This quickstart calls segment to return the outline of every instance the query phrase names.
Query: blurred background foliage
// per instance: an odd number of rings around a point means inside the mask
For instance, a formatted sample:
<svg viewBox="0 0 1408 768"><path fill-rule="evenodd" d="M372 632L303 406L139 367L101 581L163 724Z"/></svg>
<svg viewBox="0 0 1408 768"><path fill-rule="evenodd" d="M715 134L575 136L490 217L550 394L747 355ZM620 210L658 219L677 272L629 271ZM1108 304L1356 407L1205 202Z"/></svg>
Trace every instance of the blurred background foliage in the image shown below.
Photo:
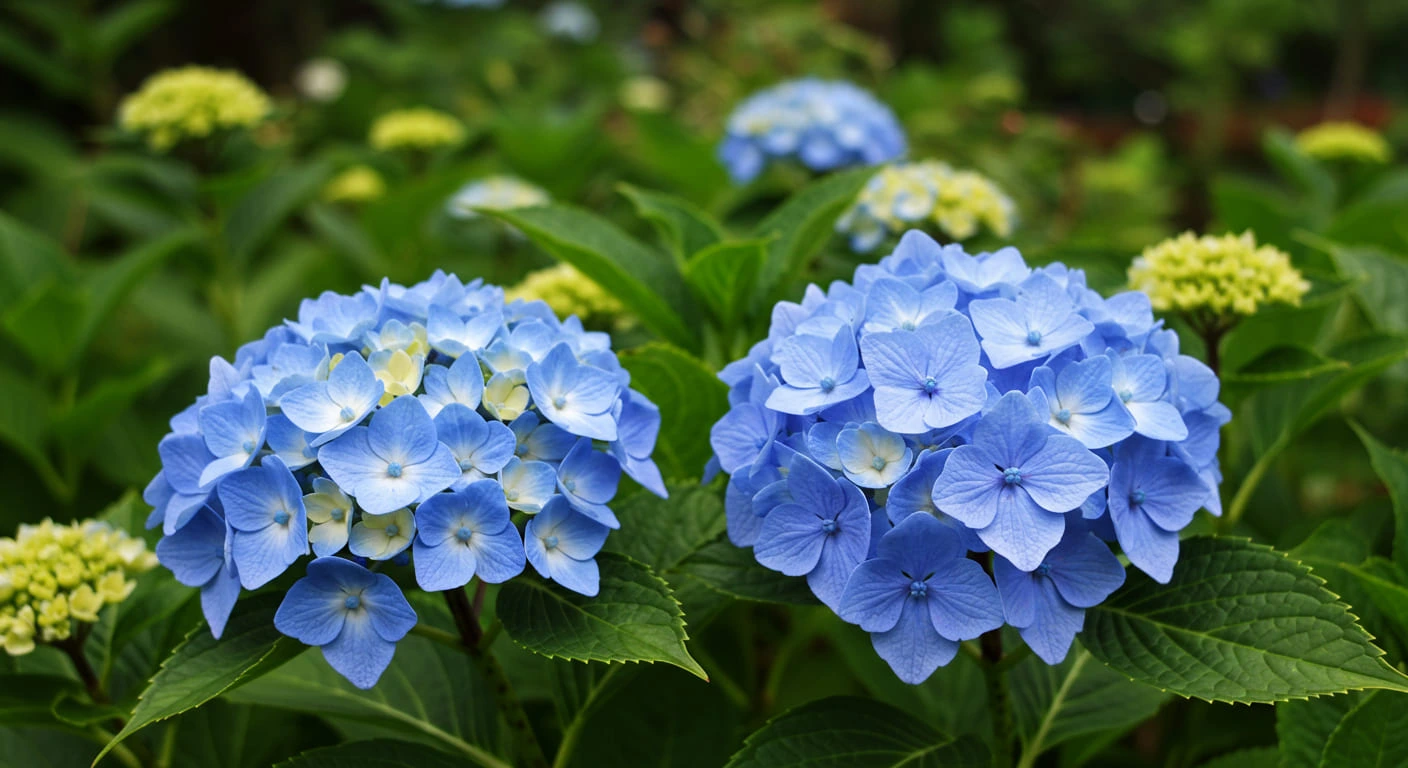
<svg viewBox="0 0 1408 768"><path fill-rule="evenodd" d="M23 521L88 517L152 478L167 419L206 387L207 363L296 312L299 299L382 280L418 281L437 268L510 286L555 260L517 230L489 217L455 217L445 204L468 181L509 173L653 241L651 188L715 218L738 239L811 180L799 169L774 169L745 187L733 187L714 153L728 112L751 91L803 74L849 79L875 92L905 124L914 159L937 159L987 174L1015 200L1019 221L1011 239L1034 264L1058 259L1087 270L1093 286L1107 292L1124 286L1127 264L1145 247L1177 232L1254 232L1287 252L1314 285L1303 306L1258 313L1225 339L1223 373L1237 427L1226 434L1224 469L1246 492L1244 530L1312 561L1356 560L1380 550L1390 522L1388 501L1351 423L1401 447L1408 424L1408 167L1307 155L1293 135L1324 120L1351 120L1379 132L1400 157L1408 148L1408 4L1391 0L1219 0L1149 4L1132 0L951 2L919 0L644 0L589 3L597 29L553 34L542 2L282 2L267 0L5 0L0 3L0 480L0 533ZM160 153L118 124L118 105L153 73L189 63L240 70L272 96L273 113L251 131L223 131ZM766 700L765 713L827 693L859 692L857 679L821 674L840 656L858 669L878 663L854 628L837 629L804 611L760 617L754 638L711 648L728 665L764 646L798 658L745 694ZM1244 720L1270 734L1268 711L1183 706L1139 739L1158 741L1182 724L1206 729L1198 744L1165 744L1172 765L1191 765L1237 741ZM367 138L378 116L411 107L431 107L463 123L463 141L429 150L376 150ZM801 284L848 275L860 261L829 228L773 297L797 298ZM717 368L761 335L767 316L728 315L698 352ZM908 689L876 669L874 693L946 724L967 716L930 688ZM649 340L646 329L606 317L621 349ZM1370 629L1392 648L1395 641L1367 600L1352 600ZM1071 754L1093 756L1107 744L1075 734ZM941 685L980 687L958 668ZM986 234L966 243L971 250L1004 244ZM349 168L362 178L329 188ZM808 645L825 626L830 645ZM1320 419L1337 406L1348 418Z"/></svg>

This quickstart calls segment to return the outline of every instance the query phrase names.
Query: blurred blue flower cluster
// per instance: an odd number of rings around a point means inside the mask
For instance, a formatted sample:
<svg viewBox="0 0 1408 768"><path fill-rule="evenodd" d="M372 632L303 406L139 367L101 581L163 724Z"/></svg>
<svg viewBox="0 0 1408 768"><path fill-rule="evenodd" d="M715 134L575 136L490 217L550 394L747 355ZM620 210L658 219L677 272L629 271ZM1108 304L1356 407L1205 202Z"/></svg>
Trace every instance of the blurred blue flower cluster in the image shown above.
<svg viewBox="0 0 1408 768"><path fill-rule="evenodd" d="M817 598L872 634L874 647L904 681L918 683L955 656L960 642L1010 623L1040 658L1054 664L1063 660L1089 609L1124 582L1124 570L1106 542L1116 542L1131 564L1166 583L1179 553L1179 534L1200 507L1219 515L1218 429L1231 415L1217 400L1220 382L1206 365L1179 352L1177 335L1157 321L1143 292L1125 292L1107 299L1087 288L1083 272L1057 264L1031 269L1014 248L973 255L912 230L880 264L859 266L852 282L808 287L801 304L782 302L774 308L769 336L720 374L731 387L731 409L710 432L717 467L730 474L726 498L728 537L769 569L806 578Z"/></svg>
<svg viewBox="0 0 1408 768"><path fill-rule="evenodd" d="M738 105L727 121L725 137L719 148L719 156L735 183L745 183L757 177L771 161L795 160L814 171L823 172L849 166L882 163L902 156L907 148L904 131L892 111L866 91L848 82L806 78L786 82L754 94Z"/></svg>
<svg viewBox="0 0 1408 768"><path fill-rule="evenodd" d="M238 349L234 362L213 358L208 392L171 420L171 431L158 445L163 467L143 495L154 508L147 526L164 528L156 554L181 582L201 589L202 607L218 638L240 592L268 585L311 552L315 557L284 599L275 620L281 632L320 647L331 665L360 688L374 684L417 618L386 567L411 565L415 583L425 590L459 589L475 577L492 584L507 581L530 564L543 576L586 596L598 592L597 553L618 521L609 506L623 472L662 497L666 490L651 455L660 425L659 410L630 386L605 333L585 332L576 316L560 321L543 301L505 301L501 288L440 273L410 288L386 282L348 297L329 292L301 304L297 319Z"/></svg>

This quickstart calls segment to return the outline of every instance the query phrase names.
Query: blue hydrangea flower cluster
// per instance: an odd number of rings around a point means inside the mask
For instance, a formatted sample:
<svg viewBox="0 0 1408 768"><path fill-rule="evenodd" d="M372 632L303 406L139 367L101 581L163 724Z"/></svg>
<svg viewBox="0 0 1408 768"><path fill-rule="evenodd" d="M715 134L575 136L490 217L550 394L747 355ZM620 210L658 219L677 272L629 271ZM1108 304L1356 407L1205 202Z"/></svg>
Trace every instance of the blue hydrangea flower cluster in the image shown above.
<svg viewBox="0 0 1408 768"><path fill-rule="evenodd" d="M904 132L893 112L870 93L850 83L806 78L786 82L750 96L736 108L727 121L726 135L719 148L719 156L735 183L745 183L757 177L771 161L797 161L813 171L824 172L848 166L882 163L902 156L907 148Z"/></svg>
<svg viewBox="0 0 1408 768"><path fill-rule="evenodd" d="M1200 507L1219 515L1218 431L1231 414L1218 400L1219 380L1203 363L1179 353L1178 336L1157 321L1143 292L1125 292L1106 299L1087 287L1083 272L1057 264L1031 269L1014 248L973 255L912 230L880 264L859 266L852 282L808 287L801 303L781 302L774 308L769 336L719 375L731 386L731 409L710 432L717 467L730 475L726 498L728 537L771 570L806 578L814 594L842 618L870 631L875 649L904 681L917 684L955 656L959 643L1009 623L1047 663L1060 663L1083 624L1085 609L1097 605L1124 582L1124 570L1107 542L1114 542L1134 566L1166 583L1179 553L1179 534Z"/></svg>
<svg viewBox="0 0 1408 768"><path fill-rule="evenodd" d="M154 509L146 524L163 529L156 556L183 584L200 588L203 610L218 638L240 593L267 585L312 553L305 575L290 588L274 620L280 632L320 648L330 664L359 688L373 685L392 658L396 642L416 624L416 615L388 571L411 565L407 578L426 591L459 589L475 578L500 584L532 566L539 574L583 595L596 595L599 577L595 556L618 521L609 506L623 473L662 497L667 492L651 455L660 425L659 409L630 385L604 333L586 332L575 316L560 321L543 301L505 301L501 288L437 272L431 279L408 288L387 281L350 296L329 292L301 304L297 319L240 348L232 361L212 359L208 392L171 420L171 432L158 445L163 467L143 495Z"/></svg>

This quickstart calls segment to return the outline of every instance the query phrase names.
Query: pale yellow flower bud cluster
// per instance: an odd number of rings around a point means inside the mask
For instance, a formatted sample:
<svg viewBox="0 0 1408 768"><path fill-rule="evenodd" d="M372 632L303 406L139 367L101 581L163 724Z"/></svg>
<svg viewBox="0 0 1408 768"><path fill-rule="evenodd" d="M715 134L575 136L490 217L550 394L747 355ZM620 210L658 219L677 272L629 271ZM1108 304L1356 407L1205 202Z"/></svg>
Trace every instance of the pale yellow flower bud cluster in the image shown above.
<svg viewBox="0 0 1408 768"><path fill-rule="evenodd" d="M1292 264L1288 254L1270 245L1257 245L1253 234L1249 231L1241 235L1197 236L1189 232L1148 247L1131 265L1128 271L1130 287L1146 292L1156 310L1190 313L1209 312L1217 316L1252 315L1266 303L1298 304L1311 285Z"/></svg>
<svg viewBox="0 0 1408 768"><path fill-rule="evenodd" d="M1383 136L1369 128L1352 122L1326 122L1307 129L1297 135L1295 141L1301 152L1315 158L1325 160L1340 160L1381 164L1390 161L1391 150Z"/></svg>
<svg viewBox="0 0 1408 768"><path fill-rule="evenodd" d="M154 567L158 562L142 541L99 521L82 521L62 526L47 519L36 525L21 525L14 538L0 538L0 645L9 655L23 655L33 650L36 643L63 641L72 635L75 622L96 623L102 606L123 601L136 586L131 578Z"/></svg>
<svg viewBox="0 0 1408 768"><path fill-rule="evenodd" d="M361 203L380 198L385 192L385 182L377 171L365 165L357 165L343 171L331 179L322 190L322 199L332 202Z"/></svg>
<svg viewBox="0 0 1408 768"><path fill-rule="evenodd" d="M160 72L147 79L138 91L125 99L119 109L119 123L125 130L146 134L150 146L162 152L183 140L207 137L219 130L251 127L262 121L273 109L269 97L256 85L238 72L198 66L189 66Z"/></svg>
<svg viewBox="0 0 1408 768"><path fill-rule="evenodd" d="M837 229L850 235L853 248L858 251L869 251L879 245L887 234L898 234L909 228L931 222L951 240L960 241L972 237L983 227L1004 238L1010 235L1015 221L1015 206L1009 197L993 182L980 173L957 169L938 161L915 162L885 166L866 184L855 203L838 221Z"/></svg>
<svg viewBox="0 0 1408 768"><path fill-rule="evenodd" d="M570 264L562 263L555 266L529 273L521 283L505 290L505 301L519 299L545 301L558 316L576 315L584 320L593 319L613 319L620 320L625 311L619 300Z"/></svg>
<svg viewBox="0 0 1408 768"><path fill-rule="evenodd" d="M404 150L428 150L458 145L465 139L465 128L457 118L445 113L422 107L389 112L376 119L370 130L369 141L373 148L383 151Z"/></svg>

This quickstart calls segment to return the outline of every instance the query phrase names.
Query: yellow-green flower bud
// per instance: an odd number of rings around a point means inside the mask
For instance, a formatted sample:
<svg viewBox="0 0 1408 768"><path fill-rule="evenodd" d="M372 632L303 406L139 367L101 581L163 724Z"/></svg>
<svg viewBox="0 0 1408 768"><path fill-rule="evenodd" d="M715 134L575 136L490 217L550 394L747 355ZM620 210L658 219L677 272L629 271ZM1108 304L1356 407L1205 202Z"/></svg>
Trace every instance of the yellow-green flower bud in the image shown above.
<svg viewBox="0 0 1408 768"><path fill-rule="evenodd" d="M375 149L385 151L406 149L413 150L427 150L461 144L465 137L464 125L453 116L427 108L415 108L390 112L379 117L372 125L368 141Z"/></svg>
<svg viewBox="0 0 1408 768"><path fill-rule="evenodd" d="M1340 160L1380 164L1388 162L1391 156L1391 150L1386 140L1378 133L1364 126L1350 122L1326 122L1304 130L1296 136L1296 145L1304 154L1323 160Z"/></svg>
<svg viewBox="0 0 1408 768"><path fill-rule="evenodd" d="M1310 286L1283 251L1268 245L1257 246L1253 233L1249 231L1241 235L1197 236L1189 232L1148 247L1131 265L1128 271L1129 285L1148 294L1155 310L1189 313L1207 312L1217 316L1252 315L1266 303L1298 304Z"/></svg>
<svg viewBox="0 0 1408 768"><path fill-rule="evenodd" d="M322 190L322 199L332 202L341 202L354 203L370 201L381 197L385 192L385 184L380 174L369 166L359 165L344 170L328 182Z"/></svg>
<svg viewBox="0 0 1408 768"><path fill-rule="evenodd" d="M1000 237L1009 237L1015 221L1015 205L990 179L973 171L957 170L942 162L925 161L886 166L869 180L852 206L837 223L837 229L849 235L853 249L862 252L874 249L889 234L897 235L912 227L921 227L927 222L934 225L951 240L960 241L974 236L982 226Z"/></svg>
<svg viewBox="0 0 1408 768"><path fill-rule="evenodd" d="M620 324L626 311L619 300L570 264L561 263L555 266L529 273L519 284L505 290L505 301L512 301L516 299L544 301L559 316L575 315L585 321L602 320L613 320Z"/></svg>
<svg viewBox="0 0 1408 768"><path fill-rule="evenodd" d="M238 72L197 66L189 66L164 71L150 77L137 92L128 96L119 107L119 124L126 130L147 135L148 142L154 149L165 151L183 140L204 138L219 130L251 127L262 121L271 111L271 102L264 92Z"/></svg>

